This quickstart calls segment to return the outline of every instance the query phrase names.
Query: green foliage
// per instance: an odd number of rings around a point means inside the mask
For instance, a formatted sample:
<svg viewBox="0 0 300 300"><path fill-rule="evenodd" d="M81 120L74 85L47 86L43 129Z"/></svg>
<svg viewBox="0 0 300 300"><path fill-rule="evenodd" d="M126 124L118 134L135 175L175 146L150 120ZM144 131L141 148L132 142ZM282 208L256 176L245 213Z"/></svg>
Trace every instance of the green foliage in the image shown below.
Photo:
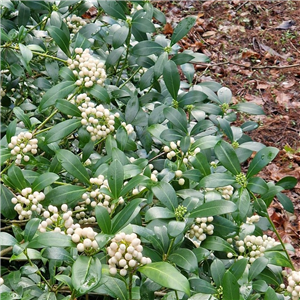
<svg viewBox="0 0 300 300"><path fill-rule="evenodd" d="M210 61L204 54L181 49L178 43L195 24L195 17L184 18L176 25L170 39L161 33L167 17L149 1L93 1L95 16L84 20L83 15L92 7L90 1L6 1L0 3L1 31L1 211L4 227L0 234L1 257L5 257L1 270L0 293L3 299L125 299L229 299L278 299L288 292L283 289L282 268L293 268L285 245L262 234L266 228L276 230L266 210L276 196L287 211L293 212L293 204L283 191L292 188L298 183L294 177L285 177L276 183L267 182L258 176L259 172L277 156L278 149L252 141L247 133L259 126L249 115L263 114L262 107L248 103L232 104L232 91L216 82L193 83L195 72L193 63ZM247 114L248 120L243 123L238 116ZM245 161L250 161L244 174Z"/></svg>

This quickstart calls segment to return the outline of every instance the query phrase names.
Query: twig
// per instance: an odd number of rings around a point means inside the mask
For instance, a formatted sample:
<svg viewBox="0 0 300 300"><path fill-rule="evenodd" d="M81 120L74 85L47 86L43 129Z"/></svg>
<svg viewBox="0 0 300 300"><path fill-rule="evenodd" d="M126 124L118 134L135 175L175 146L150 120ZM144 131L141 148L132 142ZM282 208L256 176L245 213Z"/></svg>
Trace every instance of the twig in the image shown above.
<svg viewBox="0 0 300 300"><path fill-rule="evenodd" d="M0 255L1 259L3 259L3 255L4 256L10 252L12 251L13 247L11 246L9 247L4 249L0 251Z"/></svg>

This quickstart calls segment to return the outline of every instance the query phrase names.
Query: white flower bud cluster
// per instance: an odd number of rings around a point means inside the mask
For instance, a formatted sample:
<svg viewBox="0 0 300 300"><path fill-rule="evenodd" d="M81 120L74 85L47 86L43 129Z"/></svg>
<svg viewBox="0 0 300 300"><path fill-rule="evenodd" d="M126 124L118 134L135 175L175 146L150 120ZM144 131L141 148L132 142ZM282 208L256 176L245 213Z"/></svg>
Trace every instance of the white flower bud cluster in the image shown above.
<svg viewBox="0 0 300 300"><path fill-rule="evenodd" d="M85 103L82 103L82 105L78 107L81 112L81 118L82 116L81 124L86 126L87 131L91 134L91 138L94 142L98 139L104 138L108 135L115 130L114 123L115 125L115 117L119 117L118 113L113 114L101 104L96 106L94 102L89 102Z"/></svg>
<svg viewBox="0 0 300 300"><path fill-rule="evenodd" d="M63 234L71 235L73 234L75 229L80 227L80 225L78 224L74 224L74 221L72 217L72 211L68 208L67 204L62 204L61 207L61 212L56 206L50 205L49 205L47 209L49 209L43 212L43 216L45 220L41 222L38 228L39 231L42 232L50 231L59 232Z"/></svg>
<svg viewBox="0 0 300 300"><path fill-rule="evenodd" d="M286 288L289 293L291 293L292 298L290 299L293 300L299 300L300 298L300 271L293 271L288 275L287 279L288 283Z"/></svg>
<svg viewBox="0 0 300 300"><path fill-rule="evenodd" d="M14 209L19 215L19 220L30 219L32 215L33 212L40 214L42 210L42 206L39 202L45 199L45 197L44 193L35 191L36 192L32 192L32 188L28 187L26 188L25 188L21 191L21 195L17 195L17 196L12 198L11 201L14 205L15 203Z"/></svg>
<svg viewBox="0 0 300 300"><path fill-rule="evenodd" d="M248 257L249 259L249 263L252 264L255 260L256 259L262 256L264 256L264 252L268 249L280 244L280 243L275 241L275 239L267 236L268 235L258 236L253 235L249 235L244 238L244 240L237 240L235 244L237 245L238 251L242 254L238 258Z"/></svg>
<svg viewBox="0 0 300 300"><path fill-rule="evenodd" d="M183 172L180 170L176 170L175 173L175 177L178 178L178 183L179 185L183 185L185 184L185 180L186 179L182 178Z"/></svg>
<svg viewBox="0 0 300 300"><path fill-rule="evenodd" d="M87 192L82 195L82 199L85 201L85 205L89 205L93 208L97 206L97 205L102 206L107 209L107 210L110 214L115 208L117 204L123 204L125 200L121 197L120 197L118 202L116 203L111 203L111 197L101 192L101 189L105 189L110 190L109 186L108 181L104 176L100 174L98 177L94 178L90 178L90 183L95 185L98 187L91 191L92 192ZM80 214L76 214L76 218L78 219L82 219L84 220L80 222L86 222L84 221L85 213L83 212L78 213Z"/></svg>
<svg viewBox="0 0 300 300"><path fill-rule="evenodd" d="M1 276L0 279L0 286L4 284L4 280Z"/></svg>
<svg viewBox="0 0 300 300"><path fill-rule="evenodd" d="M80 252L89 251L87 252L98 250L99 248L97 241L96 242L95 237L98 233L94 231L93 228L89 227L82 228L78 228L77 227L71 237L73 242L78 244L77 245L77 250Z"/></svg>
<svg viewBox="0 0 300 300"><path fill-rule="evenodd" d="M79 86L83 85L87 88L92 87L94 84L103 85L106 78L106 73L104 67L104 63L90 54L89 49L75 48L76 55L74 59L69 58L67 61L69 69L73 70L73 74L78 78L75 84Z"/></svg>
<svg viewBox="0 0 300 300"><path fill-rule="evenodd" d="M227 185L229 186L221 187L217 188L217 192L218 190L222 195L222 196L225 200L229 200L231 197L233 193L234 189L231 185Z"/></svg>
<svg viewBox="0 0 300 300"><path fill-rule="evenodd" d="M114 275L117 274L118 269L121 276L126 276L128 270L133 269L139 266L139 265L143 265L151 263L151 259L142 255L143 247L140 240L135 233L130 234L126 234L122 232L117 234L116 234L114 238L112 239L109 247L107 247L107 254L111 257L108 261L109 266L110 274Z"/></svg>
<svg viewBox="0 0 300 300"><path fill-rule="evenodd" d="M183 163L186 164L191 160L191 158L201 151L199 147L195 148L193 152L189 151L187 153L183 153L180 149L180 141L179 139L176 143L174 142L170 142L170 146L164 146L163 149L164 152L167 153L167 158L170 160L172 160L174 156L180 155L180 156L184 155L183 159ZM195 139L192 137L190 137L191 145L195 142Z"/></svg>
<svg viewBox="0 0 300 300"><path fill-rule="evenodd" d="M210 217L206 217L198 218L195 219L195 223L193 224L192 225L188 233L189 238L192 239L195 237L200 242L205 240L206 239L206 235L212 235L213 233L214 228L213 224L208 224L206 223L210 223L213 221L213 217L211 215Z"/></svg>
<svg viewBox="0 0 300 300"><path fill-rule="evenodd" d="M70 16L72 17L68 16L65 20L66 20L66 23L69 29L71 29L71 32L74 34L78 32L83 26L87 24L87 22L82 18L78 16L74 15Z"/></svg>
<svg viewBox="0 0 300 300"><path fill-rule="evenodd" d="M4 97L6 95L5 91L1 86L0 88L0 98L1 100L3 96Z"/></svg>
<svg viewBox="0 0 300 300"><path fill-rule="evenodd" d="M122 122L121 124L126 130L128 135L132 133L133 131L134 133L134 127L130 124L126 124L126 122Z"/></svg>
<svg viewBox="0 0 300 300"><path fill-rule="evenodd" d="M34 139L32 133L28 132L20 132L17 136L13 136L10 143L8 144L8 148L12 149L11 152L12 155L16 155L16 159L15 162L18 166L21 162L22 158L27 162L31 159L30 158L27 154L28 153L35 154L37 153L38 145L38 141L35 137Z"/></svg>
<svg viewBox="0 0 300 300"><path fill-rule="evenodd" d="M246 222L246 224L251 224L259 222L260 218L260 216L258 215L254 215L250 217L247 217Z"/></svg>

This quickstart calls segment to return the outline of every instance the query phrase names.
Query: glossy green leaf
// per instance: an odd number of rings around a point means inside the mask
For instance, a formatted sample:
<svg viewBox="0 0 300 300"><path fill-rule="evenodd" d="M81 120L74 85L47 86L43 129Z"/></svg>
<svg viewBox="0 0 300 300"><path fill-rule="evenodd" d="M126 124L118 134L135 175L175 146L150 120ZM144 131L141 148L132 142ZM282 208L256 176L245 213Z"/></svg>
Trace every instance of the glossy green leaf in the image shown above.
<svg viewBox="0 0 300 300"><path fill-rule="evenodd" d="M232 174L237 175L241 173L241 169L239 161L237 156L232 146L228 143L222 140L221 141L217 143L214 149L215 153L217 157L224 167L232 173Z"/></svg>
<svg viewBox="0 0 300 300"><path fill-rule="evenodd" d="M233 108L238 109L236 110L240 111L253 115L263 115L265 114L262 108L259 106L253 103L240 103L236 105L235 104Z"/></svg>
<svg viewBox="0 0 300 300"><path fill-rule="evenodd" d="M61 163L63 167L68 172L76 178L85 183L88 185L90 184L89 180L89 176L86 169L83 165L78 157L68 150L62 149L58 151L57 152L57 157L58 159Z"/></svg>
<svg viewBox="0 0 300 300"><path fill-rule="evenodd" d="M159 201L164 205L170 210L174 212L178 205L178 202L176 194L174 188L168 183L164 181L161 181L156 185L152 187L152 191Z"/></svg>
<svg viewBox="0 0 300 300"><path fill-rule="evenodd" d="M202 217L206 217L225 214L233 212L237 209L236 205L233 202L224 200L213 200L215 201L206 202L190 212L189 217L193 218Z"/></svg>
<svg viewBox="0 0 300 300"><path fill-rule="evenodd" d="M294 205L290 198L284 194L283 193L279 193L277 194L276 195L277 199L279 200L285 210L291 213L294 213Z"/></svg>
<svg viewBox="0 0 300 300"><path fill-rule="evenodd" d="M216 236L209 236L201 243L201 247L205 248L209 250L228 252L235 253L235 251L233 247L226 241L220 237Z"/></svg>
<svg viewBox="0 0 300 300"><path fill-rule="evenodd" d="M202 92L197 90L193 90L186 93L186 94L178 99L178 105L181 107L183 107L187 105L195 104L195 103L204 101L208 97Z"/></svg>
<svg viewBox="0 0 300 300"><path fill-rule="evenodd" d="M81 124L81 120L79 119L69 119L62 122L58 123L52 128L48 131L45 137L45 141L49 144L55 142L64 138L73 132L73 131L82 126Z"/></svg>
<svg viewBox="0 0 300 300"><path fill-rule="evenodd" d="M11 138L15 135L16 129L17 120L16 119L11 122L10 123L7 127L6 132L6 137L7 143L10 143L11 142Z"/></svg>
<svg viewBox="0 0 300 300"><path fill-rule="evenodd" d="M20 191L25 188L30 186L30 185L24 177L22 172L20 168L14 165L12 165L8 170L8 176L9 180L13 183L14 187L20 190Z"/></svg>
<svg viewBox="0 0 300 300"><path fill-rule="evenodd" d="M63 81L49 89L44 95L39 106L39 110L41 111L50 106L55 104L56 101L67 96L73 91L74 91L76 86L74 82L72 81Z"/></svg>
<svg viewBox="0 0 300 300"><path fill-rule="evenodd" d="M134 120L136 117L139 110L139 102L137 97L132 97L128 102L126 106L125 113L125 117L127 124L131 124Z"/></svg>
<svg viewBox="0 0 300 300"><path fill-rule="evenodd" d="M291 263L291 262L282 251L272 251L272 249L269 250L271 251L267 251L264 253L264 257L268 259L270 264L272 264L278 266L287 267L292 269L293 267Z"/></svg>
<svg viewBox="0 0 300 300"><path fill-rule="evenodd" d="M267 284L264 280L255 280L252 284L253 290L260 292L261 292L265 293L267 290L269 286ZM257 297L261 296L259 294L256 298L252 297L254 298L250 298L250 300L257 300L257 298Z"/></svg>
<svg viewBox="0 0 300 300"><path fill-rule="evenodd" d="M232 130L230 126L230 122L228 120L220 118L218 118L219 124L221 128L221 129L228 138L229 138L230 142L233 142L234 140L234 138Z"/></svg>
<svg viewBox="0 0 300 300"><path fill-rule="evenodd" d="M24 234L24 238L25 242L31 241L35 234L41 221L39 218L34 218L29 220L25 227Z"/></svg>
<svg viewBox="0 0 300 300"><path fill-rule="evenodd" d="M58 247L48 247L42 252L42 256L45 258L53 260L57 260L65 262L70 264L74 262L74 258L73 257L66 249Z"/></svg>
<svg viewBox="0 0 300 300"><path fill-rule="evenodd" d="M123 196L130 192L137 186L148 179L146 176L138 175L136 176L135 176L124 186L123 187L122 192L121 190L120 196Z"/></svg>
<svg viewBox="0 0 300 300"><path fill-rule="evenodd" d="M172 97L176 100L177 98L180 85L180 77L179 72L177 66L174 61L170 60L169 61L165 63L163 71L163 78L167 88Z"/></svg>
<svg viewBox="0 0 300 300"><path fill-rule="evenodd" d="M287 176L279 180L276 184L278 186L280 186L286 190L294 188L297 184L297 182L298 182L296 178L292 176Z"/></svg>
<svg viewBox="0 0 300 300"><path fill-rule="evenodd" d="M168 233L170 236L175 237L179 236L185 229L186 223L183 221L177 221L173 220L169 222L167 227Z"/></svg>
<svg viewBox="0 0 300 300"><path fill-rule="evenodd" d="M175 216L174 212L164 207L160 207L156 206L158 207L153 207L148 210L147 211L145 215L145 222L148 222L155 219L168 219L175 218Z"/></svg>
<svg viewBox="0 0 300 300"><path fill-rule="evenodd" d="M64 235L58 232L46 232L39 235L30 241L28 245L28 248L33 248L50 247L74 247L75 244L72 241L71 237L67 235Z"/></svg>
<svg viewBox="0 0 300 300"><path fill-rule="evenodd" d="M44 201L43 199L43 205L49 205L51 204L56 206L60 206L65 203L70 207L74 207L81 199L82 201L81 197L85 191L86 191L84 187L80 186L70 185L62 185L64 186L59 186L51 190L46 194L45 199Z"/></svg>
<svg viewBox="0 0 300 300"><path fill-rule="evenodd" d="M263 257L259 257L252 263L249 270L249 274L248 277L249 281L251 281L256 278L256 276L262 272L265 268L269 262L267 258Z"/></svg>
<svg viewBox="0 0 300 300"><path fill-rule="evenodd" d="M186 248L180 248L172 252L172 253L168 258L171 262L175 263L178 267L182 268L187 271L190 272L194 272L196 271L198 267L197 258L194 253L190 250Z"/></svg>
<svg viewBox="0 0 300 300"><path fill-rule="evenodd" d="M276 293L274 289L270 286L269 286L265 294L264 299L265 300L277 300L280 298L278 298Z"/></svg>
<svg viewBox="0 0 300 300"><path fill-rule="evenodd" d="M191 160L192 166L201 172L202 175L206 176L211 174L210 165L207 160L206 156L200 152L195 155L197 156L193 156Z"/></svg>
<svg viewBox="0 0 300 300"><path fill-rule="evenodd" d="M258 177L253 177L248 180L247 189L249 189L251 192L260 194L264 194L268 192L269 188L267 184L262 178Z"/></svg>
<svg viewBox="0 0 300 300"><path fill-rule="evenodd" d="M209 282L205 280L198 278L192 278L188 281L190 281L191 289L196 292L200 292L201 294L200 298L194 298L195 295L188 299L199 300L206 300L210 299L210 295L209 297L206 297L207 294L213 294L217 293L217 289Z"/></svg>
<svg viewBox="0 0 300 300"><path fill-rule="evenodd" d="M88 40L86 35L82 34L82 32L78 32L76 35L75 43L74 44L74 48L82 48L83 50L87 49L90 49L92 47L92 43ZM83 28L80 29L84 29L85 25Z"/></svg>
<svg viewBox="0 0 300 300"><path fill-rule="evenodd" d="M216 258L217 259L214 259L210 267L211 274L213 279L213 281L216 285L217 287L221 286L223 277L225 273L226 270L224 265L222 261Z"/></svg>
<svg viewBox="0 0 300 300"><path fill-rule="evenodd" d="M191 149L192 150L196 150L194 149L198 147L202 150L209 149L209 148L213 148L217 143L220 139L220 137L216 136L205 136L198 139L192 144Z"/></svg>
<svg viewBox="0 0 300 300"><path fill-rule="evenodd" d="M172 35L171 40L171 46L172 46L183 38L191 29L194 25L196 21L196 18L194 17L187 17L183 19L182 19L175 28Z"/></svg>
<svg viewBox="0 0 300 300"><path fill-rule="evenodd" d="M15 115L19 120L23 122L26 128L30 129L31 127L31 123L29 118L27 114L25 114L23 110L19 107L14 107L13 111Z"/></svg>
<svg viewBox="0 0 300 300"><path fill-rule="evenodd" d="M269 216L268 215L267 208L266 204L263 199L259 198L256 198L254 204L254 208L258 215L265 217Z"/></svg>
<svg viewBox="0 0 300 300"><path fill-rule="evenodd" d="M13 236L6 232L0 232L0 246L12 246L18 243L16 239Z"/></svg>
<svg viewBox="0 0 300 300"><path fill-rule="evenodd" d="M226 173L213 173L203 178L199 183L201 187L215 188L220 187L221 187L233 184L235 182L235 178L231 175Z"/></svg>
<svg viewBox="0 0 300 300"><path fill-rule="evenodd" d="M224 275L222 283L223 289L223 300L227 300L240 299L239 285L236 278L235 277L230 271L226 271Z"/></svg>
<svg viewBox="0 0 300 300"><path fill-rule="evenodd" d="M47 172L41 175L37 178L35 180L32 184L31 186L33 191L40 191L49 186L54 182L59 179L59 176L56 174L51 172Z"/></svg>
<svg viewBox="0 0 300 300"><path fill-rule="evenodd" d="M255 279L262 280L263 280L270 285L274 285L274 287L278 287L281 282L281 279L267 266L264 270L255 277Z"/></svg>
<svg viewBox="0 0 300 300"><path fill-rule="evenodd" d="M8 149L1 148L0 155L0 163L1 161L0 166L1 166L8 160L12 157L11 152L11 151L12 150Z"/></svg>
<svg viewBox="0 0 300 300"><path fill-rule="evenodd" d="M17 19L19 28L21 25L26 26L29 20L30 16L30 9L22 3L20 2L18 6L18 14Z"/></svg>
<svg viewBox="0 0 300 300"><path fill-rule="evenodd" d="M116 233L129 224L136 216L139 212L141 208L139 205L144 200L139 198L138 198L133 200L122 209L112 220L111 232L112 234Z"/></svg>
<svg viewBox="0 0 300 300"><path fill-rule="evenodd" d="M68 101L63 99L60 99L56 101L55 106L59 111L67 115L78 117L81 117L81 113L77 106L73 104Z"/></svg>
<svg viewBox="0 0 300 300"><path fill-rule="evenodd" d="M160 138L167 142L175 141L180 140L181 140L184 135L185 135L182 131L173 129L166 129L161 133Z"/></svg>
<svg viewBox="0 0 300 300"><path fill-rule="evenodd" d="M2 184L1 183L0 189L1 195L0 193L1 204L0 206L1 214L5 217L9 219L14 219L17 214L17 213L14 209L14 205L11 201L11 200L14 196L14 195L7 187Z"/></svg>
<svg viewBox="0 0 300 300"><path fill-rule="evenodd" d="M122 165L118 160L114 160L111 164L108 170L108 181L110 189L116 200L118 198L122 189L124 177L124 169Z"/></svg>
<svg viewBox="0 0 300 300"><path fill-rule="evenodd" d="M110 97L106 89L102 87L99 85L92 85L94 86L89 89L89 93L93 95L94 97L102 103L110 103Z"/></svg>
<svg viewBox="0 0 300 300"><path fill-rule="evenodd" d="M249 210L250 206L251 199L249 193L246 189L244 189L240 192L242 193L239 193L238 200L236 203L239 212L239 216L242 220L246 217Z"/></svg>
<svg viewBox="0 0 300 300"><path fill-rule="evenodd" d="M111 221L110 216L107 210L107 209L102 206L96 206L95 209L95 214L97 222L99 226L103 233L108 234L110 234L111 228Z"/></svg>
<svg viewBox="0 0 300 300"><path fill-rule="evenodd" d="M187 121L185 112L180 108L178 110L172 107L167 107L165 108L164 108L163 112L166 118L173 124L175 130L176 129L177 129L185 133L187 133Z"/></svg>
<svg viewBox="0 0 300 300"><path fill-rule="evenodd" d="M191 251L193 251L197 258L197 261L201 263L202 261L208 257L209 257L210 253L210 251L202 247L197 247L199 248L195 248Z"/></svg>
<svg viewBox="0 0 300 300"><path fill-rule="evenodd" d="M109 15L118 19L126 20L126 16L122 7L117 1L105 0L101 0L103 1L99 1L99 3L103 10Z"/></svg>
<svg viewBox="0 0 300 300"><path fill-rule="evenodd" d="M247 174L247 178L250 178L258 173L270 162L275 158L279 151L279 149L272 147L266 147L257 152L255 156L251 162L249 166Z"/></svg>
<svg viewBox="0 0 300 300"><path fill-rule="evenodd" d="M218 97L221 102L221 103L225 103L229 104L231 101L232 97L232 93L230 89L226 87L223 87L219 89L217 93Z"/></svg>
<svg viewBox="0 0 300 300"><path fill-rule="evenodd" d="M126 285L124 281L115 277L110 277L106 279L108 280L104 280L104 285L107 290L107 294L114 298L114 299L127 300L128 300L128 293ZM99 288L94 291L98 293L98 289L102 287L100 286Z"/></svg>
<svg viewBox="0 0 300 300"><path fill-rule="evenodd" d="M163 47L159 44L153 41L142 41L138 43L132 48L132 54L136 56L147 56L153 54L159 54L163 52Z"/></svg>
<svg viewBox="0 0 300 300"><path fill-rule="evenodd" d="M70 39L70 35L67 35L64 31L57 27L53 26L49 26L48 28L47 26L47 31L48 31L50 35L56 43L67 56L70 57L71 55L69 48Z"/></svg>
<svg viewBox="0 0 300 300"><path fill-rule="evenodd" d="M68 67L64 67L59 70L59 76L66 81L71 81L75 82L76 81L76 77L72 70Z"/></svg>
<svg viewBox="0 0 300 300"><path fill-rule="evenodd" d="M108 66L112 66L116 65L119 60L121 57L125 49L124 47L119 47L119 48L112 50L107 57L105 64Z"/></svg>
<svg viewBox="0 0 300 300"><path fill-rule="evenodd" d="M165 287L170 288L174 290L185 292L189 297L190 293L190 286L187 278L182 275L177 269L170 264L166 262L156 262L138 268L139 273L140 272L155 282Z"/></svg>
<svg viewBox="0 0 300 300"><path fill-rule="evenodd" d="M112 43L113 43L113 47L116 49L123 45L125 42L128 36L129 32L129 28L125 26L123 26L114 33Z"/></svg>
<svg viewBox="0 0 300 300"><path fill-rule="evenodd" d="M153 23L148 19L144 17L137 17L139 18L134 18L132 21L132 26L134 27L140 31L146 33L150 33L155 32L155 27Z"/></svg>
<svg viewBox="0 0 300 300"><path fill-rule="evenodd" d="M184 53L179 53L175 55L170 59L175 62L176 65L181 65L187 63L193 59L194 57L194 56Z"/></svg>
<svg viewBox="0 0 300 300"><path fill-rule="evenodd" d="M239 280L243 275L245 271L248 264L248 259L246 258L241 258L243 259L239 259L236 261L230 266L229 271L234 275L236 280Z"/></svg>
<svg viewBox="0 0 300 300"><path fill-rule="evenodd" d="M33 56L33 55L30 49L24 45L20 43L19 45L20 51L24 60L26 64L27 66L31 60Z"/></svg>
<svg viewBox="0 0 300 300"><path fill-rule="evenodd" d="M218 216L214 216L214 219L212 223L214 226L214 234L223 238L232 237L233 235L238 233L239 229L239 228L235 223L228 219L224 217Z"/></svg>
<svg viewBox="0 0 300 300"><path fill-rule="evenodd" d="M100 260L96 257L78 256L78 257L72 267L72 273L71 278L73 287L76 291L77 296L83 295L90 291L98 285L101 279L102 272L102 268Z"/></svg>

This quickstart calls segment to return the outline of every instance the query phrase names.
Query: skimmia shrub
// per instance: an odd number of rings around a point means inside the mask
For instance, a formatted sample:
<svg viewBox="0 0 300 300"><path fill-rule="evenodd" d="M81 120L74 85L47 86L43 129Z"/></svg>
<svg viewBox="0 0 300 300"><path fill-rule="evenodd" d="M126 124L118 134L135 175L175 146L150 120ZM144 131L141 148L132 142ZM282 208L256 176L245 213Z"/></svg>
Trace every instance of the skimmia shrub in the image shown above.
<svg viewBox="0 0 300 300"><path fill-rule="evenodd" d="M264 114L258 105L233 101L231 90L215 82L194 83L194 63L210 61L205 55L181 48L178 42L186 36L198 18L190 15L173 26L175 31L169 36L162 34L167 19L150 1L63 1L17 1L1 0L1 200L2 228L0 234L1 268L0 287L1 299L123 299L176 299L209 300L298 299L300 290L299 271L295 270L288 254L292 247L283 243L266 211L275 196L287 211L293 212L292 201L281 192L296 185L296 178L286 177L277 182L265 182L258 173L275 158L279 150L254 141L246 134L259 126L250 116ZM265 235L271 230L275 231L273 236Z"/></svg>

